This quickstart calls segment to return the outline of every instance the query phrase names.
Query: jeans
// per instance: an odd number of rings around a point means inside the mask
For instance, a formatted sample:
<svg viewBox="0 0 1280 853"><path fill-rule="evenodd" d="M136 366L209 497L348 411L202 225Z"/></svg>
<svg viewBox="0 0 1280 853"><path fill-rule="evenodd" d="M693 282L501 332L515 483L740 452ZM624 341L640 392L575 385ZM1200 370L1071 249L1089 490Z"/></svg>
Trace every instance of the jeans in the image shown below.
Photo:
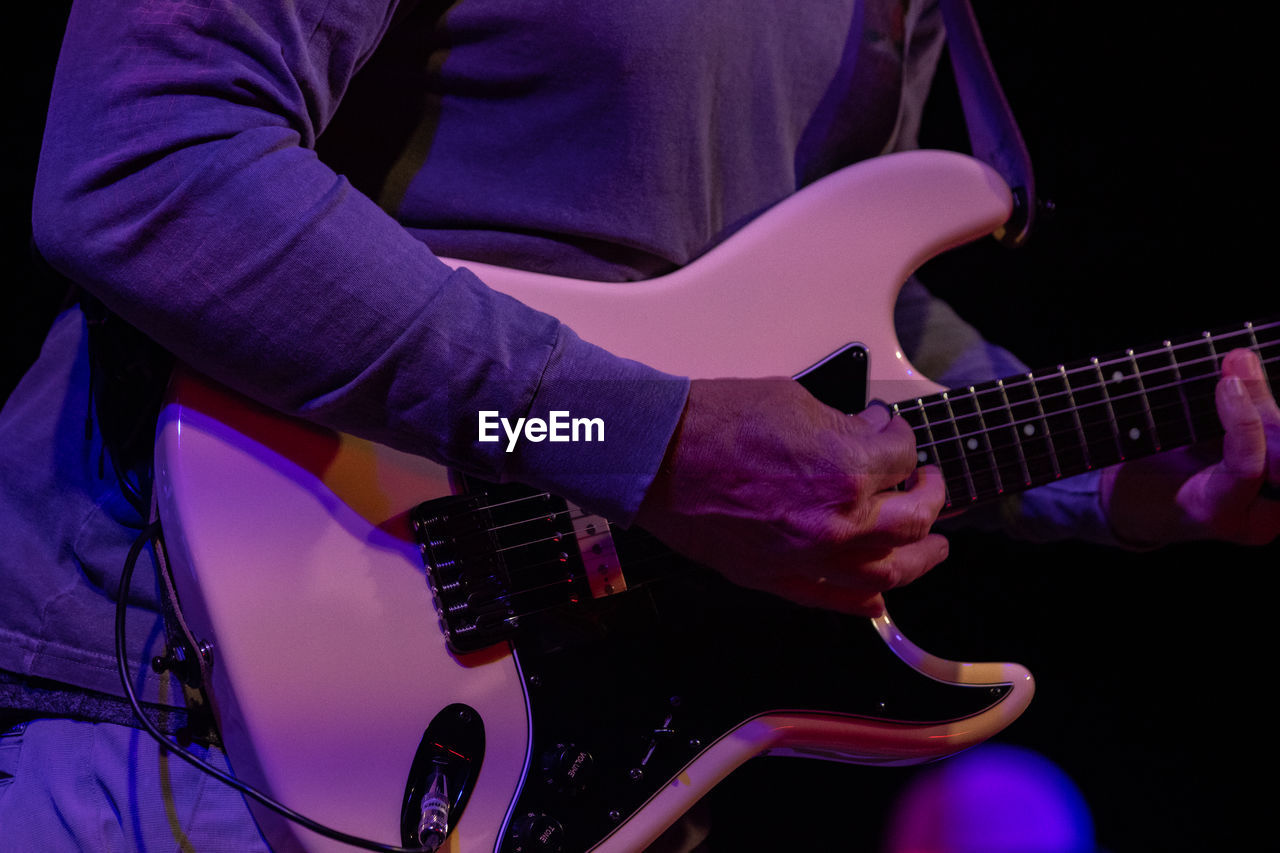
<svg viewBox="0 0 1280 853"><path fill-rule="evenodd" d="M160 748L144 731L112 724L40 719L24 723L0 735L0 853L172 853L269 853L241 795ZM227 769L223 753L193 744L192 751L221 769Z"/></svg>

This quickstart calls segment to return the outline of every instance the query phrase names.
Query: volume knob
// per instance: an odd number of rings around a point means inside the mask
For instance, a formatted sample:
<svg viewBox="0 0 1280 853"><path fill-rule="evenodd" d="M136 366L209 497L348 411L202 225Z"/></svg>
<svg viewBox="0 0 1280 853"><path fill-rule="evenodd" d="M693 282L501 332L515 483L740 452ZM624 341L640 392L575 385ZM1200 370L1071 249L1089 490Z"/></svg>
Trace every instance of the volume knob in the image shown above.
<svg viewBox="0 0 1280 853"><path fill-rule="evenodd" d="M558 744L544 754L541 766L544 782L558 793L572 796L580 792L588 786L594 773L594 759L591 752L571 744Z"/></svg>

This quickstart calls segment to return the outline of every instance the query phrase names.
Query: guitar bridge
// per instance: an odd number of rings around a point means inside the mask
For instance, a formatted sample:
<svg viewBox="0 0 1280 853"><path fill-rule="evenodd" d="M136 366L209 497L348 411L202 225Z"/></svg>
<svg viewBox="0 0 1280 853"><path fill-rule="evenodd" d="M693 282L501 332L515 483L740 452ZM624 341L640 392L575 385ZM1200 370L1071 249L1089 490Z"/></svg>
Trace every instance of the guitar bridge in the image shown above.
<svg viewBox="0 0 1280 853"><path fill-rule="evenodd" d="M423 560L448 644L457 653L470 653L514 638L525 618L627 590L607 521L551 495L516 485L489 485L478 491L426 501L411 512L410 520Z"/></svg>
<svg viewBox="0 0 1280 853"><path fill-rule="evenodd" d="M420 505L411 512L410 519L449 646L458 653L473 652L508 638L513 628L511 611L503 602L509 589L508 573L494 542L492 519L484 507L481 495L460 495L433 500Z"/></svg>

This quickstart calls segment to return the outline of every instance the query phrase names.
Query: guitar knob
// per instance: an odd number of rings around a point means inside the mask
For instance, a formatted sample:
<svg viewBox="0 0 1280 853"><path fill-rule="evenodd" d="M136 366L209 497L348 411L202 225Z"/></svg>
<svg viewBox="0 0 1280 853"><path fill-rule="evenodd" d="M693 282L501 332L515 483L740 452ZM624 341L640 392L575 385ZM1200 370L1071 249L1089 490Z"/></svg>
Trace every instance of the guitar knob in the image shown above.
<svg viewBox="0 0 1280 853"><path fill-rule="evenodd" d="M558 821L544 813L529 813L515 822L512 833L515 853L561 853L564 849L564 828Z"/></svg>
<svg viewBox="0 0 1280 853"><path fill-rule="evenodd" d="M559 794L574 795L585 789L590 782L594 772L594 758L590 752L573 744L559 744L544 754L541 766L545 783Z"/></svg>

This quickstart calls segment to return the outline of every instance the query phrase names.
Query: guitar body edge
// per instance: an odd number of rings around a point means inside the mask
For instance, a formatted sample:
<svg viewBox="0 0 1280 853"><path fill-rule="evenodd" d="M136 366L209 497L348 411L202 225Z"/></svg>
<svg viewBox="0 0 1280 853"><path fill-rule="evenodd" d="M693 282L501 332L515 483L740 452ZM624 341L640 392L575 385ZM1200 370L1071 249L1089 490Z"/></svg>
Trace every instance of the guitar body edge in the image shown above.
<svg viewBox="0 0 1280 853"><path fill-rule="evenodd" d="M349 833L396 845L402 800L412 760L427 727L446 705L460 701L475 709L485 725L486 751L475 791L455 836L466 852L494 850L524 774L530 740L527 700L518 667L506 646L459 658L446 649L415 544L386 521L397 517L396 487L411 488L416 501L448 494L447 473L441 466L291 421L274 421L267 412L188 377L164 412L158 440L160 507L176 586L187 621L215 647L211 701L235 774L291 808ZM351 847L314 835L250 803L274 850L351 851ZM353 489L344 467L359 467L369 479Z"/></svg>

